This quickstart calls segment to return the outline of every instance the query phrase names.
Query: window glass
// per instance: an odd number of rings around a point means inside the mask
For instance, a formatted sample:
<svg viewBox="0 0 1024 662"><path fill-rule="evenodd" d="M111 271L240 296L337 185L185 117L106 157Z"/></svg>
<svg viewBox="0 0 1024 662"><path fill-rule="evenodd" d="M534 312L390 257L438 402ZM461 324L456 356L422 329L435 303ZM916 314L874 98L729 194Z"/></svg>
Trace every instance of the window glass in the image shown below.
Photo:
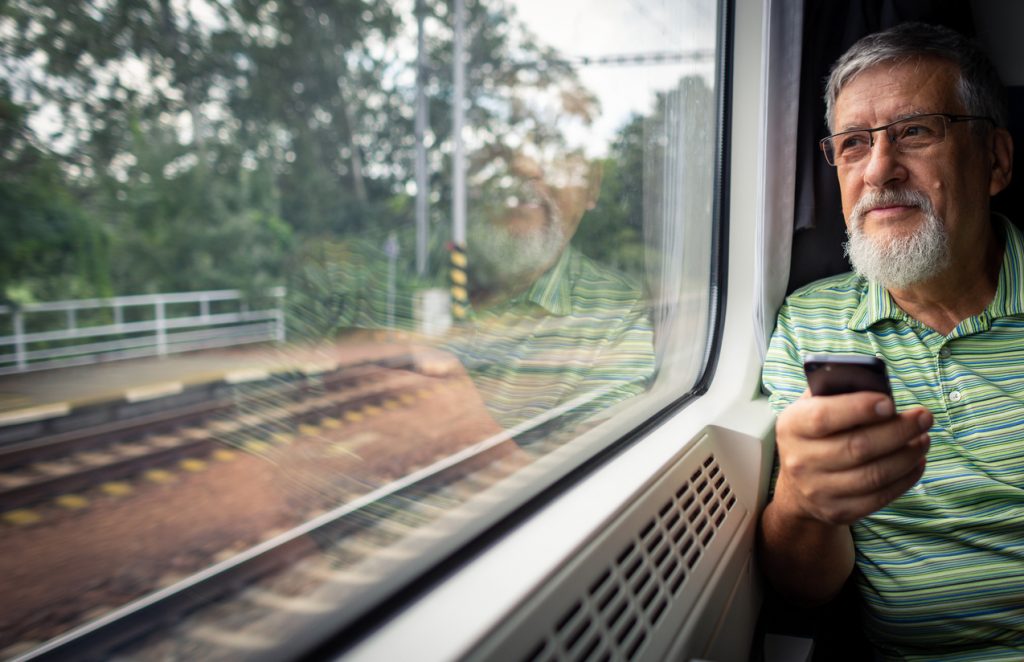
<svg viewBox="0 0 1024 662"><path fill-rule="evenodd" d="M718 135L718 5L708 0L422 0L303 2L276 0L98 0L83 3L13 0L0 6L0 211L5 239L0 244L0 571L5 580L0 654L18 654L86 633L101 650L172 659L243 657L296 647L295 632L323 633L350 624L400 586L618 438L612 422L637 422L691 390L707 362L711 323Z"/></svg>

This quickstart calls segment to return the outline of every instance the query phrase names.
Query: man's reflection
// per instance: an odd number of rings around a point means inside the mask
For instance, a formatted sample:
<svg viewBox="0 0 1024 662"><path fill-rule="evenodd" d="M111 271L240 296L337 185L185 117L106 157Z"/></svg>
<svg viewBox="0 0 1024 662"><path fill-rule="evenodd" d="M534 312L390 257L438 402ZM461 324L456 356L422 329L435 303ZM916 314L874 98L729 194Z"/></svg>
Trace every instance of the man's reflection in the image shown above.
<svg viewBox="0 0 1024 662"><path fill-rule="evenodd" d="M573 418L598 412L611 404L645 390L655 369L652 326L641 288L629 278L586 257L569 243L598 197L601 175L600 161L584 157L584 148L567 148L566 134L588 123L590 108L585 112L561 113L561 122L521 135L503 135L503 145L484 147L474 155L471 166L467 251L469 258L471 319L447 347L459 358L480 390L489 410L502 426L511 427L574 401ZM571 128L559 131L566 118Z"/></svg>
<svg viewBox="0 0 1024 662"><path fill-rule="evenodd" d="M585 210L594 206L600 181L600 164L587 162L579 153L545 164L523 153L502 150L483 168L485 179L472 188L471 215L468 231L468 250L472 263L471 294L476 305L491 298L517 294L551 268L564 251L579 225Z"/></svg>

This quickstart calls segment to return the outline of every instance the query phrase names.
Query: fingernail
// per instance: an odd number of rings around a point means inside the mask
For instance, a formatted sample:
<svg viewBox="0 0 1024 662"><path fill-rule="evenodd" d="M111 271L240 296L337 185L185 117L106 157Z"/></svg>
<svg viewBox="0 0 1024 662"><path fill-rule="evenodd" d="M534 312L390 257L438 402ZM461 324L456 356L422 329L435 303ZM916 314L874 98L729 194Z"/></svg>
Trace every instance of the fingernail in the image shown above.
<svg viewBox="0 0 1024 662"><path fill-rule="evenodd" d="M879 416L886 417L892 416L894 412L894 406L892 400L886 399L877 403L875 409L876 412Z"/></svg>

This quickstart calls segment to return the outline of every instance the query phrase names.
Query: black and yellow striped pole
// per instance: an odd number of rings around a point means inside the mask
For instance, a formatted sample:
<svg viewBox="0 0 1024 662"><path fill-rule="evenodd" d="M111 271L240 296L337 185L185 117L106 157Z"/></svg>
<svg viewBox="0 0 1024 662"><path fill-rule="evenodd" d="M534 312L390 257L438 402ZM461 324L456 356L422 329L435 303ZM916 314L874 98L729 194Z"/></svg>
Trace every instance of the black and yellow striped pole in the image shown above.
<svg viewBox="0 0 1024 662"><path fill-rule="evenodd" d="M468 288L468 275L467 271L468 263L465 246L452 243L450 251L450 274L451 288L450 286L452 316L456 322L465 320L469 311Z"/></svg>
<svg viewBox="0 0 1024 662"><path fill-rule="evenodd" d="M469 312L467 263L466 206L466 165L464 155L465 148L463 134L465 103L465 54L464 33L465 23L464 0L454 0L453 34L453 76L452 135L454 144L452 155L452 227L450 259L451 299L452 319L457 323L466 320Z"/></svg>

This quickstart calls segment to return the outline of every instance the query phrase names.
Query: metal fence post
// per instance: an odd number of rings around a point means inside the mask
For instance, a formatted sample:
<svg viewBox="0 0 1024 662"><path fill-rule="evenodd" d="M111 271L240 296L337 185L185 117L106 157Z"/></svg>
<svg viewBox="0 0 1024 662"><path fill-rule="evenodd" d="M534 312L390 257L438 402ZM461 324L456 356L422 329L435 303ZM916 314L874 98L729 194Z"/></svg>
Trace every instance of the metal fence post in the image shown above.
<svg viewBox="0 0 1024 662"><path fill-rule="evenodd" d="M16 309L13 314L13 318L15 338L15 349L16 363L18 371L24 371L27 367L27 359L23 313Z"/></svg>
<svg viewBox="0 0 1024 662"><path fill-rule="evenodd" d="M162 299L158 299L155 304L156 318L156 345L157 355L162 357L167 355L167 333L165 313L165 303Z"/></svg>
<svg viewBox="0 0 1024 662"><path fill-rule="evenodd" d="M285 293L284 288L275 288L274 293L276 301L276 307L275 311L276 317L276 341L279 343L284 343L286 339L286 330L284 310Z"/></svg>

